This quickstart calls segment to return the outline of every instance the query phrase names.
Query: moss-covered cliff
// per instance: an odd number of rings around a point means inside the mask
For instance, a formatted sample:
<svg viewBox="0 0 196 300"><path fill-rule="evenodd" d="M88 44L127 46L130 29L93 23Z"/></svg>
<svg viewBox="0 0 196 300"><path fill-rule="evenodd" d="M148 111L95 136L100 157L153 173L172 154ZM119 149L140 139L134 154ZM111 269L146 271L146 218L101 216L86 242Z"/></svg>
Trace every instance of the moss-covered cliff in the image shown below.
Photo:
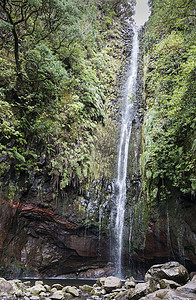
<svg viewBox="0 0 196 300"><path fill-rule="evenodd" d="M0 171L1 199L0 204L1 224L0 245L2 270L10 271L17 275L27 272L48 275L67 273L84 270L108 262L109 246L100 235L100 229L103 234L108 232L110 207L106 204L112 192L111 185L115 172L116 131L120 102L116 100L118 88L117 79L126 58L125 45L123 38L126 33L123 19L132 13L132 6L125 1L42 1L18 1L6 0L1 4L0 23L1 28L0 35L1 42L0 57L0 91L1 95L0 116L1 120L0 127L1 134L0 139Z"/></svg>
<svg viewBox="0 0 196 300"><path fill-rule="evenodd" d="M26 1L17 4L11 1L6 1L2 4L1 25L1 149L1 176L7 181L7 198L12 201L18 198L13 199L15 182L24 181L17 193L22 193L28 190L35 176L40 178L36 184L41 191L43 182L42 176L47 177L54 191L58 189L63 190L70 186L82 189L84 185L100 176L104 168L104 161L102 157L103 167L98 160L99 170L94 164L93 152L100 141L100 132L107 131L110 136L112 121L105 117L111 109L111 101L116 79L116 75L119 70L122 50L121 31L121 25L114 7L114 3L101 2L95 5L94 1L90 1L87 5L84 1L71 2L56 1L52 4L43 2L30 4ZM106 156L112 155L112 150L104 149Z"/></svg>
<svg viewBox="0 0 196 300"><path fill-rule="evenodd" d="M152 1L150 2L151 10L151 16L145 27L143 36L144 80L143 92L146 103L146 110L143 127L143 152L140 159L143 179L143 190L146 197L144 207L146 212L150 219L146 236L146 249L142 255L147 259L158 260L162 257L174 258L182 261L186 260L187 264L196 263L196 246L195 237L196 231L194 217L196 210L195 202L196 158L195 154L196 130L195 118L196 114L195 81L196 73L195 22L194 1L173 0L169 1Z"/></svg>

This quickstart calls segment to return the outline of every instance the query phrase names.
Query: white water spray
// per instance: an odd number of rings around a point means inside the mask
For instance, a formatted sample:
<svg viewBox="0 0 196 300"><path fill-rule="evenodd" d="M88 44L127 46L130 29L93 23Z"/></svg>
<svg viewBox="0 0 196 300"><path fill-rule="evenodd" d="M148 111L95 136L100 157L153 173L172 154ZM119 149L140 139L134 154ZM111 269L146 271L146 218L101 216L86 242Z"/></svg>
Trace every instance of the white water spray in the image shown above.
<svg viewBox="0 0 196 300"><path fill-rule="evenodd" d="M116 265L116 269L117 275L121 277L122 253L124 218L125 213L126 197L126 186L127 168L128 156L129 144L132 126L132 122L134 118L135 114L134 96L136 90L137 68L137 61L139 48L138 35L138 27L133 25L133 30L134 34L133 39L133 44L131 58L131 62L128 71L128 76L123 93L123 100L122 117L121 126L120 141L118 153L117 170L117 177L115 186L116 188L116 206L117 210L115 226L116 244L117 250Z"/></svg>
<svg viewBox="0 0 196 300"><path fill-rule="evenodd" d="M136 7L136 12L134 18L136 25L133 25L133 40L131 56L131 60L129 66L128 65L127 79L124 86L123 93L122 118L121 123L120 142L118 151L117 166L117 177L115 183L115 188L116 192L115 196L116 202L116 217L115 222L116 252L116 275L122 278L122 261L123 239L123 233L125 212L126 202L126 187L127 167L129 148L130 139L132 127L132 123L135 117L136 111L136 107L134 104L136 91L137 69L137 62L139 49L139 45L138 36L139 26L144 24L147 20L149 15L149 10L147 4L147 0L137 0Z"/></svg>

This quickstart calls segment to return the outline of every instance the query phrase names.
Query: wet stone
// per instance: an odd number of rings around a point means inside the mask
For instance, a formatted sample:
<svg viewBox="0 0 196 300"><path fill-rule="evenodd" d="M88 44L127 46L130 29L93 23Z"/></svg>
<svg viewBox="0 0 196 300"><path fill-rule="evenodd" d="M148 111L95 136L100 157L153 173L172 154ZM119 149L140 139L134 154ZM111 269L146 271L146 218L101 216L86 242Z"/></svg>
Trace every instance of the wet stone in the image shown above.
<svg viewBox="0 0 196 300"><path fill-rule="evenodd" d="M34 295L30 297L30 300L39 300L39 296L34 296Z"/></svg>
<svg viewBox="0 0 196 300"><path fill-rule="evenodd" d="M56 288L58 290L62 290L63 288L64 287L60 284L54 284L53 283L52 288Z"/></svg>
<svg viewBox="0 0 196 300"><path fill-rule="evenodd" d="M60 300L64 298L63 292L61 291L56 291L52 296L51 294L50 298L56 300Z"/></svg>

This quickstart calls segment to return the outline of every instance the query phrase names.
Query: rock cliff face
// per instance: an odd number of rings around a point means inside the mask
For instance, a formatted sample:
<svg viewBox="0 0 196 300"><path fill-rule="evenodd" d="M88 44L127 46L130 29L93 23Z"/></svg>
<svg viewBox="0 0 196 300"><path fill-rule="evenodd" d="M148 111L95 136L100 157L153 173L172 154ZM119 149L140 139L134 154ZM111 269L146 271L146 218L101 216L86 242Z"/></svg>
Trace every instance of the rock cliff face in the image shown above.
<svg viewBox="0 0 196 300"><path fill-rule="evenodd" d="M145 247L138 247L135 251L133 258L139 261L144 262L147 267L153 264L153 263L162 262L165 260L171 260L174 258L185 265L190 271L194 271L196 262L195 241L195 230L194 225L193 214L195 214L195 207L191 207L190 209L187 208L183 210L183 215L179 216L180 215L176 216L176 219L170 219L170 225L169 222L168 217L160 214L160 215L156 217L151 216L145 235Z"/></svg>
<svg viewBox="0 0 196 300"><path fill-rule="evenodd" d="M108 259L107 242L103 237L99 238L94 227L86 229L80 225L67 221L58 214L51 210L32 205L23 204L16 206L11 203L8 207L4 202L1 206L1 240L0 249L2 264L7 264L7 271L12 271L13 275L28 275L47 276L62 275L68 273L76 273L107 264ZM8 265L12 265L11 269Z"/></svg>
<svg viewBox="0 0 196 300"><path fill-rule="evenodd" d="M165 179L169 191L168 196L164 202L157 198L154 202L149 202L149 196L144 192L142 187L146 184L146 179L143 173L141 154L145 149L145 143L150 136L145 135L145 126L148 126L142 120L148 113L147 105L145 102L146 92L144 84L144 61L142 56L144 51L143 34L144 31L140 33L140 45L141 49L139 61L138 74L138 87L137 91L138 111L130 144L129 156L128 177L127 215L126 222L127 226L126 237L127 242L126 247L126 251L124 260L125 264L131 266L132 270L146 269L152 264L174 259L184 264L191 271L195 270L196 258L196 231L194 219L196 214L195 197L193 192L192 195L185 195L177 188L172 187L169 179ZM143 122L143 130L140 128Z"/></svg>
<svg viewBox="0 0 196 300"><path fill-rule="evenodd" d="M27 147L37 161L37 167L30 168L24 157L20 156L8 160L8 156L5 150L0 158L1 165L0 176L0 273L10 276L26 275L51 276L74 273L84 272L89 269L105 266L109 260L110 243L108 241L108 230L110 208L109 199L112 192L111 185L114 171L114 143L116 135L116 126L120 104L116 99L118 87L116 78L125 57L123 52L121 13L117 8L119 16L107 2L104 7L93 7L97 12L96 16L99 27L93 30L99 33L94 39L97 50L97 57L89 46L84 45L87 66L82 59L81 72L85 69L87 77L92 77L92 89L84 96L86 103L77 105L72 98L72 91L65 96L65 102L69 108L63 105L62 112L58 108L60 126L64 133L62 137L59 128L56 132L61 137L60 147L56 140L52 143L57 152L54 156L60 159L56 172L50 172L53 168L50 154L47 150L48 144L46 140L42 143L31 136L29 143ZM97 122L94 114L92 124L88 127L89 121L87 116L83 130L84 134L84 141L80 139L80 122L86 112L79 112L80 107L86 106L89 116L89 105L87 98L94 94L94 87L101 93L104 100L103 111L105 118ZM105 77L108 87L105 86L104 79L98 78L102 84L99 90L94 71L102 67L102 62L105 73L101 70ZM80 144L79 155L85 159L88 151L88 163L86 170L81 170L81 163L75 155ZM65 172L70 178L62 188L60 183L62 178L58 171L61 167L65 168ZM61 148L62 143L66 144L71 134L74 141L63 153ZM72 161L74 165L74 172L62 158L67 152L69 157L68 161ZM76 175L78 172L85 173L86 180L79 182ZM2 138L8 150L15 142L14 138L9 144L6 139ZM93 108L96 114L102 107L95 101ZM18 160L26 164L24 168L18 169L17 164ZM86 153L86 132L90 142ZM89 164L93 165L89 178L86 178L89 171ZM92 69L87 71L90 59L92 59ZM62 119L70 111L70 119ZM75 113L77 126L73 125ZM102 45L107 48L101 54ZM107 64L102 60L105 56ZM78 73L77 66L74 72ZM73 101L73 113L71 109ZM44 125L48 121L44 119ZM53 120L50 127L53 128ZM69 155L72 150L73 156ZM77 90L75 84L73 89ZM89 30L93 29L88 25ZM89 86L88 82L85 87ZM44 153L45 149L48 154Z"/></svg>
<svg viewBox="0 0 196 300"><path fill-rule="evenodd" d="M111 197L112 193L112 181L115 176L115 157L118 147L113 143L118 141L118 137L114 131L118 130L119 122L119 113L121 102L120 96L118 100L112 99L109 103L112 107L109 118L113 121L105 127L103 135L98 136L97 148L95 152L98 169L101 160L105 159L104 167L109 176L103 174L89 186L88 190L79 190L73 186L69 186L62 191L55 190L44 161L39 163L43 165L44 174L33 174L30 186L26 186L25 177L15 184L15 198L16 202L8 201L8 194L12 192L8 187L8 181L14 181L14 175L10 169L2 183L0 207L0 260L1 266L0 271L2 275L13 276L35 275L40 276L75 275L87 276L86 271L93 277L103 276L105 271L108 275L114 271L111 266L106 264L110 261L111 246L110 223L110 215L113 205ZM142 151L142 126L144 110L144 104L142 98L142 60L140 56L138 88L138 108L136 117L133 123L133 130L131 135L129 160L128 164L127 193L127 205L125 221L125 244L123 256L123 266L132 272L136 269L142 274L136 272L138 279L152 264L166 260L175 259L185 262L187 267L192 270L196 261L196 244L195 203L190 199L181 199L174 190L172 200L163 207L161 203L158 209L152 207L153 215L149 213L149 208L144 195L141 194L141 171L139 167L140 155ZM126 48L123 58L127 58L131 49L130 45L131 32L125 29L124 36ZM120 76L116 91L121 85L124 77ZM124 66L121 75L126 71L126 62Z"/></svg>

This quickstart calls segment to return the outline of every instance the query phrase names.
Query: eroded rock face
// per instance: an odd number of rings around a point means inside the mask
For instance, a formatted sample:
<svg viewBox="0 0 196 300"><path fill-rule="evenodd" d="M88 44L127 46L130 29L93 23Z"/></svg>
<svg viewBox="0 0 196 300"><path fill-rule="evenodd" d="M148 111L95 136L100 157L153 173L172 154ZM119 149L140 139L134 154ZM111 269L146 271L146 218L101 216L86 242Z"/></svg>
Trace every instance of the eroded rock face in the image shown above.
<svg viewBox="0 0 196 300"><path fill-rule="evenodd" d="M84 271L88 269L106 265L108 260L107 243L103 238L99 239L98 234L96 229L86 229L80 224L76 224L67 220L53 211L48 209L38 207L34 205L28 205L24 204L16 208L11 207L1 210L2 216L0 220L1 228L1 243L0 248L2 262L5 257L8 262L13 256L17 261L17 268L11 270L15 276L23 275L23 270L31 275L51 276ZM3 235L4 231L7 234Z"/></svg>
<svg viewBox="0 0 196 300"><path fill-rule="evenodd" d="M98 278L108 276L112 276L115 272L115 268L111 266L109 266L107 265L106 267L102 268L91 269L87 271L83 272L80 272L80 277L83 278Z"/></svg>
<svg viewBox="0 0 196 300"><path fill-rule="evenodd" d="M191 203L184 203L182 208L182 203L176 203L177 209L174 205L170 204L171 207L168 208L168 217L160 215L156 217L152 216L149 222L145 236L145 242L144 249L135 248L135 253L133 259L137 261L144 260L148 268L152 265L156 264L161 263L167 260L174 259L180 261L185 261L185 263L190 272L195 270L196 260L196 228L194 218L195 213L196 215L196 207ZM174 216L174 211L178 211L178 215Z"/></svg>
<svg viewBox="0 0 196 300"><path fill-rule="evenodd" d="M35 175L30 187L24 189L24 183L20 183L18 190L23 188L26 193L19 192L18 198L21 202L19 206L9 203L3 203L0 208L0 252L1 262L3 266L3 260L15 266L10 270L12 274L21 275L23 274L43 276L60 275L68 273L79 273L87 277L100 277L105 275L103 270L97 271L92 270L106 265L109 260L109 247L107 237L102 236L99 240L97 226L97 219L91 222L95 224L86 230L84 226L86 219L86 211L81 209L80 202L77 203L73 201L74 187L72 187L73 191L65 195L60 195L54 200L53 196L55 191L46 175L45 183L41 183L40 175ZM165 260L169 257L174 257L178 258L179 252L178 238L180 235L183 242L182 248L186 260L196 263L195 243L196 239L195 205L187 202L187 207L184 208L185 200L182 213L172 219L177 219L176 227L170 226L169 230L171 238L168 245L168 221L165 216L165 212L156 219L151 218L146 234L146 241L145 248L140 250L136 249L136 255L130 258L135 262L147 261L152 264ZM135 145L130 152L128 165L128 183L129 187L127 193L129 199L136 199L135 197L140 194L141 176L139 169L139 161L141 150L141 134L144 105L140 103L138 109L137 115L133 125L133 130L131 134L131 143ZM108 154L113 150L113 142L108 140L107 142ZM110 206L104 203L103 210L110 214ZM124 261L129 261L131 252L126 251ZM150 264L146 264L142 272L140 279ZM127 206L127 213L130 210L131 202ZM173 207L169 207L169 211L177 211ZM110 275L114 271L110 269L106 275ZM130 36L127 43L131 49ZM182 225L178 233L178 222ZM132 230L136 232L136 241L138 237L138 230ZM57 204L63 197L63 203ZM103 150L104 155L106 150L104 145ZM127 215L127 220L130 220L130 215ZM78 209L78 213L76 215L76 205ZM103 192L97 189L96 193ZM108 192L108 199L111 194ZM172 218L170 215L169 223ZM98 213L97 207L95 212ZM110 165L111 159L109 155ZM60 212L64 211L64 215Z"/></svg>

